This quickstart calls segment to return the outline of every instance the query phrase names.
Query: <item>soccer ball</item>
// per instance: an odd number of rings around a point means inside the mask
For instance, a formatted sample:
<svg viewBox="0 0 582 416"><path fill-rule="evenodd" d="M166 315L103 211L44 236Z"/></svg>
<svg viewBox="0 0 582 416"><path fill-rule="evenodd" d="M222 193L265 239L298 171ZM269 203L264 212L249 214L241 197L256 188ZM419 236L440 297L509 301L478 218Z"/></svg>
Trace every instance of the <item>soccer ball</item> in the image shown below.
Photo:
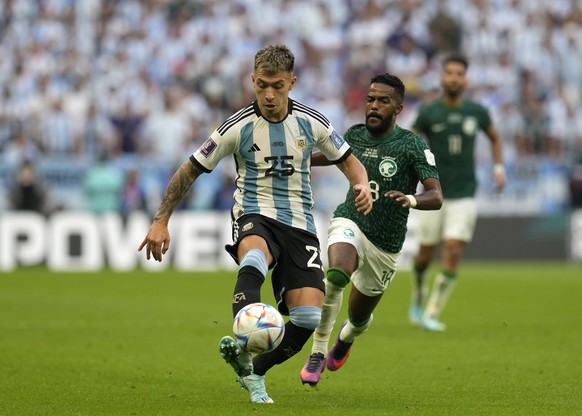
<svg viewBox="0 0 582 416"><path fill-rule="evenodd" d="M285 330L285 323L283 318L276 308L270 305L262 303L253 303L246 306L239 311L235 317L233 325L233 330L235 337L241 346L252 353L262 353L274 350L279 345L283 338Z"/></svg>

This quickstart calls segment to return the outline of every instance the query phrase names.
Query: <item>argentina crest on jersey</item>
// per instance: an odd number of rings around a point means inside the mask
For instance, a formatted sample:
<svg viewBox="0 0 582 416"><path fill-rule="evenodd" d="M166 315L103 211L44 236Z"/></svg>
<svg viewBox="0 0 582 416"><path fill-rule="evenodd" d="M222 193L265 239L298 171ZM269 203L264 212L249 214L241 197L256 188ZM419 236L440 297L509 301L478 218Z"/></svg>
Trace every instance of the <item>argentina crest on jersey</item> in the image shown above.
<svg viewBox="0 0 582 416"><path fill-rule="evenodd" d="M296 137L295 140L295 144L297 149L303 151L305 151L306 150L308 146L308 142L307 137L302 135L303 136Z"/></svg>
<svg viewBox="0 0 582 416"><path fill-rule="evenodd" d="M294 137L295 147L302 152L308 149L308 134L304 126L300 123L299 122L299 127L298 131Z"/></svg>

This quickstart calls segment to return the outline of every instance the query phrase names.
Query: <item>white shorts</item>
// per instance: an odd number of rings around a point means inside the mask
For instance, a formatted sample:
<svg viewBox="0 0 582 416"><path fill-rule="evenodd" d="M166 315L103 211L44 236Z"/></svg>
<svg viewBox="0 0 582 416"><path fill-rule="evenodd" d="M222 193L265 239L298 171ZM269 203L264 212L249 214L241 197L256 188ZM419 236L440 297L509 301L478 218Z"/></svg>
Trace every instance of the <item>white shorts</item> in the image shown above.
<svg viewBox="0 0 582 416"><path fill-rule="evenodd" d="M475 198L463 198L459 199L445 199L440 210L426 211L417 211L417 237L420 244L429 246L436 245L442 241L451 239L463 241L467 243L471 242L475 229L477 217L477 207Z"/></svg>
<svg viewBox="0 0 582 416"><path fill-rule="evenodd" d="M344 242L354 246L357 252L358 258L358 266L351 277L352 284L363 294L372 297L377 296L385 292L396 272L399 253L389 253L378 248L371 243L355 223L349 219L341 218L333 218L328 229L328 247L336 243Z"/></svg>

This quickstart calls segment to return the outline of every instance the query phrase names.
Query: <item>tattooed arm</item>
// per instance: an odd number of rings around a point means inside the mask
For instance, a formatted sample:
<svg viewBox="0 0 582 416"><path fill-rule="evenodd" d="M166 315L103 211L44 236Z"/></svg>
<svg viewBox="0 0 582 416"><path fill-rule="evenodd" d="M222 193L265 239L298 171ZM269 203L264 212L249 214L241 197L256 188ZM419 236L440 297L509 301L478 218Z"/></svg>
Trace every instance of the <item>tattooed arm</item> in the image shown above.
<svg viewBox="0 0 582 416"><path fill-rule="evenodd" d="M162 261L162 257L169 249L171 240L168 228L168 223L173 212L179 203L186 195L194 182L202 172L199 168L188 160L181 165L172 178L163 195L162 200L147 234L138 249L139 252L146 246L146 258L149 260L152 255L155 261Z"/></svg>

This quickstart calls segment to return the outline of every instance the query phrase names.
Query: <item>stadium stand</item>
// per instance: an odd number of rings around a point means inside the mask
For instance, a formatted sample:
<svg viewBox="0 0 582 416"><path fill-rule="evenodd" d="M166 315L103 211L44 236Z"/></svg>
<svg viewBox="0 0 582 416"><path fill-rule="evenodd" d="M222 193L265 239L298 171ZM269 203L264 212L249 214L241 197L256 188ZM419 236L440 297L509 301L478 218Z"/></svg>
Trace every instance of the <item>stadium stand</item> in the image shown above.
<svg viewBox="0 0 582 416"><path fill-rule="evenodd" d="M102 0L2 0L0 12L0 211L11 209L5 195L13 181L15 172L24 160L33 161L53 200L61 201L64 209L81 210L89 207L82 189L83 177L105 152L110 163L126 172L138 170L147 210L157 207L162 189L179 160L184 160L224 118L253 98L249 76L254 52L265 43L285 43L295 52L297 73L302 78L292 96L327 113L340 131L361 118L359 105L371 74L381 71L394 72L405 80L409 96L399 120L406 128L419 104L438 90L438 60L449 51L460 50L470 58L470 95L490 106L505 144L508 190L497 196L487 181L492 162L484 156L479 158L481 215L550 214L569 209L568 177L582 156L582 7L577 0L442 0L431 2L416 0L317 0L226 1L212 0ZM314 187L318 209L328 211L344 196L333 191L340 176L314 170ZM206 196L193 201L185 208L213 210L214 193L232 166L224 165L225 175L211 175L196 183L193 194Z"/></svg>

